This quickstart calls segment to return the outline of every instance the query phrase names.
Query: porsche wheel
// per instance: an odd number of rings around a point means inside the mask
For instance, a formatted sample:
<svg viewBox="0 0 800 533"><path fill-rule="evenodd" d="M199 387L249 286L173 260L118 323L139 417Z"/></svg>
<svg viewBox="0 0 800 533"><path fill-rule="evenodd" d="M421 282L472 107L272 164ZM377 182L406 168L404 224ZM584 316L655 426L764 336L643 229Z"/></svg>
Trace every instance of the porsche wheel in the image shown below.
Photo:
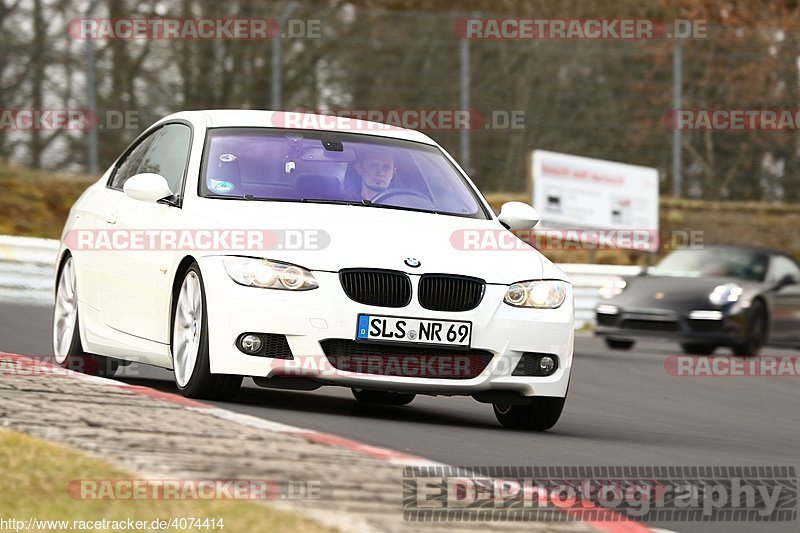
<svg viewBox="0 0 800 533"><path fill-rule="evenodd" d="M767 336L767 312L764 304L759 300L754 300L751 306L745 328L746 328L744 341L733 345L732 349L735 355L742 356L757 356L765 343Z"/></svg>

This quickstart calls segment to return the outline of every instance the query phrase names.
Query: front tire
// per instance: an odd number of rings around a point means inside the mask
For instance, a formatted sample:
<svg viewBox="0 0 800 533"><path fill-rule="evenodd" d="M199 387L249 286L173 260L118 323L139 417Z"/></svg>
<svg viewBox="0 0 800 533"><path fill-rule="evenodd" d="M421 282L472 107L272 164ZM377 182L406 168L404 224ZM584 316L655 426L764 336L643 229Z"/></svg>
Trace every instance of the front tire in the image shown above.
<svg viewBox="0 0 800 533"><path fill-rule="evenodd" d="M707 344L695 343L686 343L681 345L682 349L686 354L691 355L712 355L716 349L716 346Z"/></svg>
<svg viewBox="0 0 800 533"><path fill-rule="evenodd" d="M207 312L204 287L198 264L194 263L186 271L173 305L173 322L171 346L173 361L173 367L176 384L181 394L187 397L214 400L229 400L239 392L243 377L233 375L211 374L210 367Z"/></svg>
<svg viewBox="0 0 800 533"><path fill-rule="evenodd" d="M605 341L607 347L614 350L630 350L634 345L636 341L623 340L606 338Z"/></svg>
<svg viewBox="0 0 800 533"><path fill-rule="evenodd" d="M754 300L749 312L746 327L745 339L742 343L734 344L732 348L733 353L738 356L758 356L761 349L766 341L767 333L767 313L764 304L759 300Z"/></svg>
<svg viewBox="0 0 800 533"><path fill-rule="evenodd" d="M533 397L531 402L526 405L513 405L493 404L495 416L502 426L508 428L541 431L545 431L553 427L558 421L565 405L566 397L552 397L543 396L539 397Z"/></svg>
<svg viewBox="0 0 800 533"><path fill-rule="evenodd" d="M80 325L78 311L77 286L74 260L69 254L62 264L56 287L55 302L53 320L53 350L55 362L63 368L90 375L105 377L112 377L118 369L119 361L115 359L96 355L85 354L80 337Z"/></svg>
<svg viewBox="0 0 800 533"><path fill-rule="evenodd" d="M399 393L352 388L352 395L360 402L386 405L403 406L408 404L415 398L416 394L406 393Z"/></svg>

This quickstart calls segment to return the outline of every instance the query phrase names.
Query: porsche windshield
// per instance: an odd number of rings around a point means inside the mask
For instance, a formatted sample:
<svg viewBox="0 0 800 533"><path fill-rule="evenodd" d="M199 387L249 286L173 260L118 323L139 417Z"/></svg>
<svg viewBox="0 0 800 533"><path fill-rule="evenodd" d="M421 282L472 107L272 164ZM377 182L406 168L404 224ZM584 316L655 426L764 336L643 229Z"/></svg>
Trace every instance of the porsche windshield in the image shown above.
<svg viewBox="0 0 800 533"><path fill-rule="evenodd" d="M210 130L206 143L199 194L204 197L220 198L338 203L374 207L387 207L485 219L487 214L472 189L457 170L437 147L408 141L355 134L302 130L280 130L260 128L220 128Z"/></svg>
<svg viewBox="0 0 800 533"><path fill-rule="evenodd" d="M696 277L729 277L753 281L763 281L768 267L768 258L766 254L754 250L720 247L722 248L690 249L678 250L671 253L654 267L647 272L653 275Z"/></svg>

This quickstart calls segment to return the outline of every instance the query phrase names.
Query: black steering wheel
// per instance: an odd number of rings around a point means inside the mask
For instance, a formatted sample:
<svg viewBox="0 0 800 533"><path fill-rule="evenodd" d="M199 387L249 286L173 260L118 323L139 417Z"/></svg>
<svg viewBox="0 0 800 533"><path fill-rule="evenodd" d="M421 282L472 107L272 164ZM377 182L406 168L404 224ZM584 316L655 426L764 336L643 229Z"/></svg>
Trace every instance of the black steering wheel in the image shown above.
<svg viewBox="0 0 800 533"><path fill-rule="evenodd" d="M432 204L432 199L423 193L412 189L402 188L398 188L396 189L388 189L375 196L371 201L373 203L377 203L388 198L399 195L408 195L424 199Z"/></svg>

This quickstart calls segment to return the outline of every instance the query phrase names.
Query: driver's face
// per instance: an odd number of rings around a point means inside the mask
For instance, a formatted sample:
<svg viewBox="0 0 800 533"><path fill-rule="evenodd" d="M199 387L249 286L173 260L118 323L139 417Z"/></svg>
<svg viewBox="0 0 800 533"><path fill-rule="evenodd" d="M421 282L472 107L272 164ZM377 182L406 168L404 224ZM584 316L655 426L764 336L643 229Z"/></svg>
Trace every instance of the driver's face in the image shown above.
<svg viewBox="0 0 800 533"><path fill-rule="evenodd" d="M368 188L376 192L380 192L388 188L394 176L394 164L393 157L389 154L384 155L383 154L372 155L356 165L356 169L362 178L363 184Z"/></svg>

